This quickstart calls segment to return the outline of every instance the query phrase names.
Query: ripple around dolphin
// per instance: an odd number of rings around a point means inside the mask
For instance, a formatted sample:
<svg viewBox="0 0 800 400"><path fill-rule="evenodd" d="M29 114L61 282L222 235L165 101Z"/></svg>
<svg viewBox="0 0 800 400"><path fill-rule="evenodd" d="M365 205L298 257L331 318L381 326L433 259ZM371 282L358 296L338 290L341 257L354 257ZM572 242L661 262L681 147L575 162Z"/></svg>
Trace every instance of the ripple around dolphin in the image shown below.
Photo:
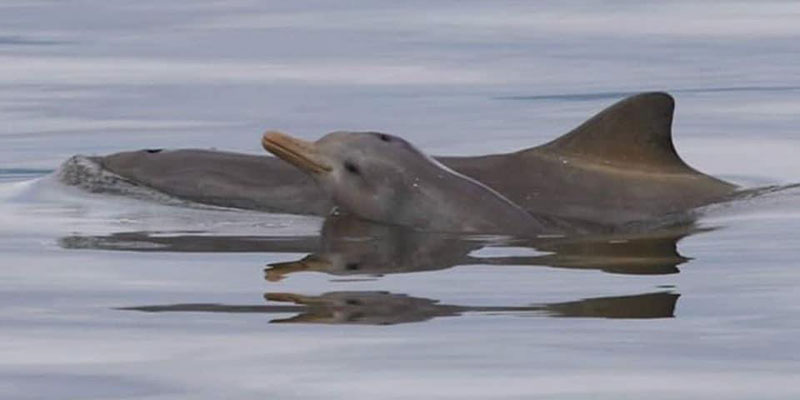
<svg viewBox="0 0 800 400"><path fill-rule="evenodd" d="M469 313L478 313L486 315L503 315L586 318L634 319L673 318L679 294L668 292L656 292L625 296L589 298L566 302L535 304L523 306L473 306L442 304L437 300L381 291L353 291L349 292L329 292L315 297L290 293L267 293L263 296L267 302L290 303L294 305L230 305L210 303L176 304L123 307L118 309L154 313L184 313L189 312L295 314L291 316L274 319L270 323L299 323L365 325L390 325L427 321L440 317L457 317Z"/></svg>
<svg viewBox="0 0 800 400"><path fill-rule="evenodd" d="M12 35L8 36L0 36L0 46L48 46L66 44L71 43L67 41L48 39L33 38L26 36L18 35Z"/></svg>
<svg viewBox="0 0 800 400"><path fill-rule="evenodd" d="M0 168L0 182L13 182L33 179L42 177L53 172L51 169L40 169L18 168Z"/></svg>

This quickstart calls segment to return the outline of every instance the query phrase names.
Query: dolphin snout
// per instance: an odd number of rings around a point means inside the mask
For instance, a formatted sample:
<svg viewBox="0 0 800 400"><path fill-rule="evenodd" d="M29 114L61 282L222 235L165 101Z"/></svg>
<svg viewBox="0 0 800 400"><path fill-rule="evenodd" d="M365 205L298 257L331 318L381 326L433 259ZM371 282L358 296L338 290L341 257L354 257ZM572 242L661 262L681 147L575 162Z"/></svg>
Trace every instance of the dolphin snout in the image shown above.
<svg viewBox="0 0 800 400"><path fill-rule="evenodd" d="M305 171L312 173L319 173L330 172L333 168L319 151L315 143L292 137L286 134L275 131L266 131L262 137L262 145L265 150Z"/></svg>

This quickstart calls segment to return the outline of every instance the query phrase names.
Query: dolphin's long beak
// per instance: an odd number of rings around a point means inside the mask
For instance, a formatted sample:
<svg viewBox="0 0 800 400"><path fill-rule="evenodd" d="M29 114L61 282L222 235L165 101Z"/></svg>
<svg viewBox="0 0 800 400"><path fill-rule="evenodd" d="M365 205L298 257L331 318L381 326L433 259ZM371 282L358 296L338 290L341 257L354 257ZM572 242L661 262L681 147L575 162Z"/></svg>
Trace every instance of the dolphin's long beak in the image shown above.
<svg viewBox="0 0 800 400"><path fill-rule="evenodd" d="M276 131L267 131L262 138L262 145L265 150L305 171L316 174L331 171L332 167L323 157L317 149L315 143L295 138Z"/></svg>

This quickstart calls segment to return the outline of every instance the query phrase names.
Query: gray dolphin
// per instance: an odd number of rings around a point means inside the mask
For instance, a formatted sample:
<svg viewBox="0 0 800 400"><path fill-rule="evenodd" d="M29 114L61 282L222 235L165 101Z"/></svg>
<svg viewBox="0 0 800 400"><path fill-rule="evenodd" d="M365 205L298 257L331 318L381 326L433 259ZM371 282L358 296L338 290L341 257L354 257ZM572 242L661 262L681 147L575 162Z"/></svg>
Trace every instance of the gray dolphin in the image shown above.
<svg viewBox="0 0 800 400"><path fill-rule="evenodd" d="M435 157L439 162L457 172L480 182L526 210L535 214L577 219L602 224L616 225L678 213L725 199L736 192L736 186L696 171L681 160L673 145L671 135L674 100L666 93L655 92L635 95L620 101L602 111L568 133L546 144L511 153L471 157ZM61 181L93 191L132 193L131 187L152 191L148 196L164 194L198 203L287 213L325 215L332 207L331 201L309 176L277 158L204 150L143 150L100 157L73 157L58 171Z"/></svg>
<svg viewBox="0 0 800 400"><path fill-rule="evenodd" d="M456 172L424 154L404 139L383 133L363 132L333 132L314 142L297 139L279 132L268 132L263 137L262 144L265 149L308 173L329 196L336 206L348 213L368 220L433 232L505 233L519 235L550 233L561 233L557 227L546 225L543 221L480 182Z"/></svg>

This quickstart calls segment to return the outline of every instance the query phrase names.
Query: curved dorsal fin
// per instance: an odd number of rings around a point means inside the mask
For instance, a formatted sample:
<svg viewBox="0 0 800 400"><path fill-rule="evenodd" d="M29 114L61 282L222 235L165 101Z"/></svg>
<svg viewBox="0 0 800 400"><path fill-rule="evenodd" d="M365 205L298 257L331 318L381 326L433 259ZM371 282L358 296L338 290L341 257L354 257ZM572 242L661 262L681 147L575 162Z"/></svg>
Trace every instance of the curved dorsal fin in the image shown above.
<svg viewBox="0 0 800 400"><path fill-rule="evenodd" d="M652 172L675 173L696 172L677 155L672 141L671 130L674 108L674 100L669 94L661 92L650 92L632 96L622 100L605 109L568 133L536 149L551 154L573 158L594 164Z"/></svg>

